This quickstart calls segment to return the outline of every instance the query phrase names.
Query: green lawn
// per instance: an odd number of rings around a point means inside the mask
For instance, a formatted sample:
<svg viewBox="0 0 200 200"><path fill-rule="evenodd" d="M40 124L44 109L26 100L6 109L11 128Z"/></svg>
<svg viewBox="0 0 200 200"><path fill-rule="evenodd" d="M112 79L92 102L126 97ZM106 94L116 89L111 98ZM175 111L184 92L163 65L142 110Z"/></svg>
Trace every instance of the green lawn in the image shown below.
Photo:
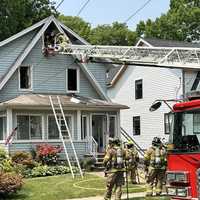
<svg viewBox="0 0 200 200"><path fill-rule="evenodd" d="M39 178L29 179L25 179L24 181L25 183L22 189L17 194L10 197L4 200L61 200L74 198L94 196L103 195L105 191L105 179L103 178L91 175L86 175L86 176L83 180L77 177L74 181L69 174L64 176L59 176ZM140 192L145 191L145 189L144 185L130 185L129 191L132 192Z"/></svg>

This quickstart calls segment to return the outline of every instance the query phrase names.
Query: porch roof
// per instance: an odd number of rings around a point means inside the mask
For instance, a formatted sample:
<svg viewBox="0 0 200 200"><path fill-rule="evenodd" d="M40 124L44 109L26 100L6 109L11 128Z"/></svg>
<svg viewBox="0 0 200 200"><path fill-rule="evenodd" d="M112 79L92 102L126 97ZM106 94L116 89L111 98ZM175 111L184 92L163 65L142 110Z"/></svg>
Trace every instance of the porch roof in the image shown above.
<svg viewBox="0 0 200 200"><path fill-rule="evenodd" d="M92 108L116 109L128 109L129 107L125 105L115 103L108 101L102 100L86 97L75 95L59 95L53 94L55 95L48 94L50 95L44 94L24 94L26 95L21 95L13 99L0 103L0 107L25 108L30 107L48 107L52 106L50 104L49 95L51 96L55 103L57 103L56 97L59 96L63 107L74 108L83 108L87 109Z"/></svg>

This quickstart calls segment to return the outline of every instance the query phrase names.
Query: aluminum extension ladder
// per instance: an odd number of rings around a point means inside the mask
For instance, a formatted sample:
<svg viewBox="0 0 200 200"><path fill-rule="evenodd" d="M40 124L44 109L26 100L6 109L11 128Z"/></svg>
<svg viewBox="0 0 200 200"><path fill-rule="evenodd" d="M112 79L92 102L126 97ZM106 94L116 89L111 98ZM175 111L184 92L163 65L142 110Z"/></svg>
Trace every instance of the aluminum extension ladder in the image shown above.
<svg viewBox="0 0 200 200"><path fill-rule="evenodd" d="M70 142L72 148L76 163L78 167L78 168L81 178L83 178L83 174L77 154L73 143L71 133L69 129L68 125L66 121L63 109L59 96L54 97L50 96L49 97L50 102L53 112L56 122L59 133L60 138L62 142L64 150L66 157L67 160L70 168L71 173L73 178L75 178L75 176L70 159L69 160L69 155L67 150L65 141L62 133L61 126L59 123L58 116L59 115L61 114L62 118L63 118L66 129L67 130ZM61 112L58 112L59 111Z"/></svg>

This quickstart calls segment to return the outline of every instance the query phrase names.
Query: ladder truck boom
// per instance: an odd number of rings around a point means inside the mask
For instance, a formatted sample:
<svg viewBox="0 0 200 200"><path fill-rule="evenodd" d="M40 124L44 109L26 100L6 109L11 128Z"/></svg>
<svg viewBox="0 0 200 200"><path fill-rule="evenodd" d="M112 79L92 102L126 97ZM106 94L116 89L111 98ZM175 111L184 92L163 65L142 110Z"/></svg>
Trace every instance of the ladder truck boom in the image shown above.
<svg viewBox="0 0 200 200"><path fill-rule="evenodd" d="M171 68L190 69L200 69L200 48L193 48L159 47L140 47L122 46L118 46L84 45L78 45L66 44L64 45L57 46L57 51L61 54L81 56L85 60L92 58L110 59L114 63L122 64L124 63L128 65L141 65L146 66Z"/></svg>

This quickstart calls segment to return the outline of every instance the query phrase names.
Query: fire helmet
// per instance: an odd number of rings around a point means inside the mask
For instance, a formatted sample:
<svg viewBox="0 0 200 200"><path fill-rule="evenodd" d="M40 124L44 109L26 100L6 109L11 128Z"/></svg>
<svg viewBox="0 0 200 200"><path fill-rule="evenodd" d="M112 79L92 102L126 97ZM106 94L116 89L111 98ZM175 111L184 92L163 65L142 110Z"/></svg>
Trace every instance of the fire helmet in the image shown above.
<svg viewBox="0 0 200 200"><path fill-rule="evenodd" d="M162 142L161 141L159 137L154 137L152 141L152 145L155 146L160 146Z"/></svg>

